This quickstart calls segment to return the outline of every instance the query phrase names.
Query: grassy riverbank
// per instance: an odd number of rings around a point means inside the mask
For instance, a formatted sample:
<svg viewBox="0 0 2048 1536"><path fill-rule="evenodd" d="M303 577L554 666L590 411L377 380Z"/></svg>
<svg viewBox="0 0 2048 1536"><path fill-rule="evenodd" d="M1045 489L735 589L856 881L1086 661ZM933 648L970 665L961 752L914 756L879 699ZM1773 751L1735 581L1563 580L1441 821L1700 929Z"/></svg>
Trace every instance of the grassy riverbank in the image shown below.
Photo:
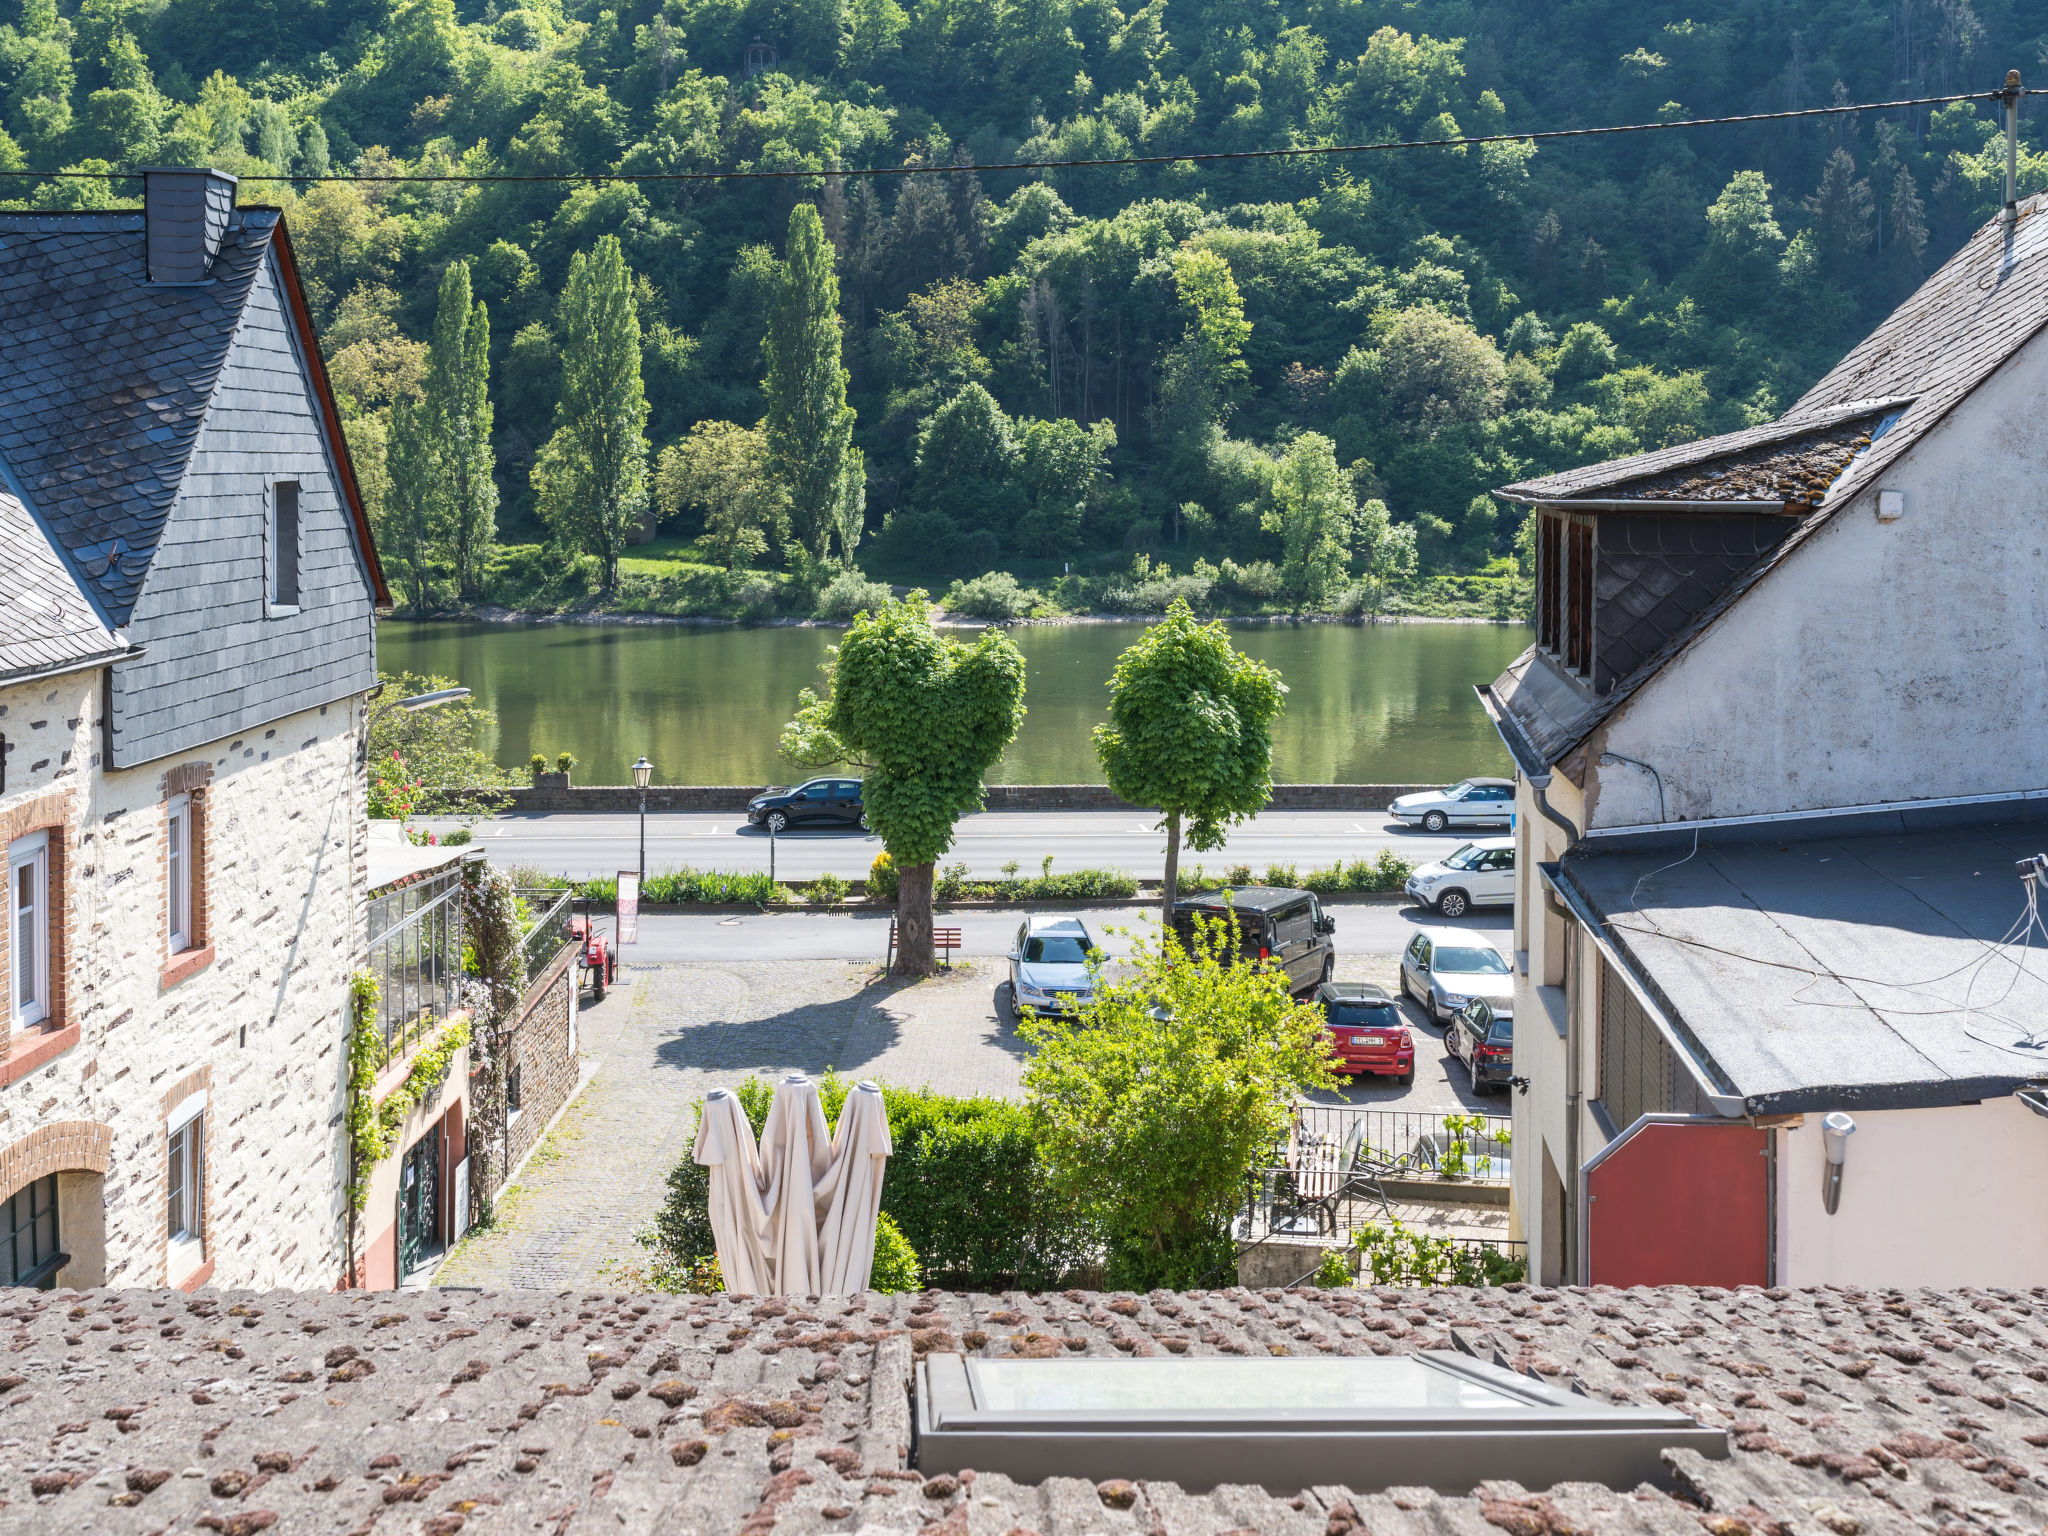
<svg viewBox="0 0 2048 1536"><path fill-rule="evenodd" d="M490 610L536 619L576 616L756 623L797 620L841 622L887 596L889 585L865 572L845 573L820 590L785 570L725 570L707 561L690 541L664 538L637 547L621 562L618 583L610 594L601 593L594 559L567 557L542 545L505 545L493 562ZM942 573L888 572L898 588L923 585L951 612L976 619L1053 621L1088 616L1133 617L1163 611L1175 597L1186 597L1200 613L1243 618L1294 616L1298 611L1278 591L1277 574L1270 565L1160 559L1141 554L1100 559L1063 572L1056 562L1025 562L965 580ZM1355 584L1301 617L1523 620L1529 586L1508 558L1481 574L1431 576L1375 589Z"/></svg>

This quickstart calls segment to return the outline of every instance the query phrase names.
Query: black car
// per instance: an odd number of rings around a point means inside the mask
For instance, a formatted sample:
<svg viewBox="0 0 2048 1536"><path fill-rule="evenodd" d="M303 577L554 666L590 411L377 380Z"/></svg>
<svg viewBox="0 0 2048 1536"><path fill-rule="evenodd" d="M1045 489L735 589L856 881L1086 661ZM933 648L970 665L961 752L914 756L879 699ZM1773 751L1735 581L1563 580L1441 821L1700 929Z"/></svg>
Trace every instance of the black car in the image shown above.
<svg viewBox="0 0 2048 1536"><path fill-rule="evenodd" d="M1452 1017L1444 1035L1450 1052L1465 1062L1475 1094L1496 1087L1507 1088L1513 1076L1513 1022L1510 1014L1482 998L1476 998Z"/></svg>
<svg viewBox="0 0 2048 1536"><path fill-rule="evenodd" d="M793 825L803 824L865 827L861 781L854 779L817 778L791 788L768 788L749 802L746 813L749 824L766 826L778 833Z"/></svg>
<svg viewBox="0 0 2048 1536"><path fill-rule="evenodd" d="M1280 965L1287 973L1289 990L1300 994L1330 978L1334 969L1334 919L1324 913L1316 896L1307 890L1239 885L1177 899L1173 909L1173 928L1184 944L1193 938L1196 914L1216 921L1234 918L1240 931L1240 954L1246 959Z"/></svg>

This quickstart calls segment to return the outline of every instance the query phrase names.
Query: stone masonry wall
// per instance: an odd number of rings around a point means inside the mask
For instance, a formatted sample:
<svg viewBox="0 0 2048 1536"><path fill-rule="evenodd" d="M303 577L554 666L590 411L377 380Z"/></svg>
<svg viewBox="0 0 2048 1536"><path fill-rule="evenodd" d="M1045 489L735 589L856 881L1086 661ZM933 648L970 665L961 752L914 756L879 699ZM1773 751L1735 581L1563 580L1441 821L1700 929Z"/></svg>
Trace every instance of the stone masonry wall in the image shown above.
<svg viewBox="0 0 2048 1536"><path fill-rule="evenodd" d="M1345 784L1275 784L1270 808L1277 810L1383 810L1397 797L1440 785ZM988 785L985 807L986 811L1111 810L1134 809L1103 785ZM631 786L544 786L509 790L510 810L525 813L583 811L625 814L638 811L640 791ZM750 799L762 791L759 786L653 786L646 792L649 812L742 813Z"/></svg>
<svg viewBox="0 0 2048 1536"><path fill-rule="evenodd" d="M166 1278L167 1117L189 1093L204 1092L204 1265L183 1284L326 1286L339 1276L346 985L360 924L363 809L355 758L359 701L346 699L281 719L255 733L116 773L104 769L101 677L89 673L0 691L0 728L9 752L0 825L26 804L61 804L62 943L53 924L63 1024L77 1027L76 1042L17 1033L0 1068L0 1169L15 1145L46 1140L49 1126L87 1127L104 1153L105 1284L163 1284ZM195 945L175 956L168 952L164 855L167 799L174 793L194 794ZM84 1236L90 1213L65 1211L64 1221Z"/></svg>
<svg viewBox="0 0 2048 1536"><path fill-rule="evenodd" d="M521 1074L522 1110L507 1132L508 1154L501 1166L509 1172L531 1151L545 1128L573 1091L580 1071L577 1054L571 1047L571 1026L576 1000L575 948L566 946L555 964L529 989L520 1018L510 1033L507 1063L517 1063Z"/></svg>

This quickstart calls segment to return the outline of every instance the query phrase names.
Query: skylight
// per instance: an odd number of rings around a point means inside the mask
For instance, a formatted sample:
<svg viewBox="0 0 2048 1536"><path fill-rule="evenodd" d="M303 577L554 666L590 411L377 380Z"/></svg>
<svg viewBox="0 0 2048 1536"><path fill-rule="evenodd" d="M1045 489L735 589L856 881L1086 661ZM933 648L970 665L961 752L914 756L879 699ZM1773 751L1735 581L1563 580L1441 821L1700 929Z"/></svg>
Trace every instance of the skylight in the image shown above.
<svg viewBox="0 0 2048 1536"><path fill-rule="evenodd" d="M1488 1478L1512 1479L1534 1489L1583 1479L1623 1488L1669 1479L1660 1453L1682 1445L1716 1458L1727 1456L1726 1435L1667 1409L1610 1405L1450 1352L1384 1357L987 1360L956 1355L930 1355L916 1368L917 1466L927 1474L973 1467L1033 1483L1052 1476L1170 1480L1196 1492L1226 1483L1260 1484L1277 1494L1337 1483L1361 1492L1404 1484L1462 1493Z"/></svg>

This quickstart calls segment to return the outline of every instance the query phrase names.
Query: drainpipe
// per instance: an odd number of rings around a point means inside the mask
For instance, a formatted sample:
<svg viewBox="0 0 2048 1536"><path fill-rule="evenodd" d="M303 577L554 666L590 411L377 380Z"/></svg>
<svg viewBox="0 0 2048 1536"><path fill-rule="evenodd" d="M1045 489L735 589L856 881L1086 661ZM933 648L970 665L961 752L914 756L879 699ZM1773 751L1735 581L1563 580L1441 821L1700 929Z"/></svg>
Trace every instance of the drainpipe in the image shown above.
<svg viewBox="0 0 2048 1536"><path fill-rule="evenodd" d="M2004 206L2000 216L2001 225L2009 232L2015 228L2017 221L2017 144L2018 108L2021 95L2021 76L2017 69L2007 71L2004 90L2000 93L2005 108L2006 160L2004 190Z"/></svg>
<svg viewBox="0 0 2048 1536"><path fill-rule="evenodd" d="M1563 1250L1563 1283L1585 1283L1577 1238L1580 1220L1579 1196L1580 1174L1580 1124L1582 1109L1581 1045L1578 1000L1568 995L1566 1012L1567 1098L1566 1148L1567 1183L1564 1195ZM1548 803L1546 793L1552 774L1547 770L1539 774L1525 774L1540 813L1566 833L1569 847L1578 840L1579 832L1572 822ZM1573 966L1570 974L1582 975L1583 967Z"/></svg>

